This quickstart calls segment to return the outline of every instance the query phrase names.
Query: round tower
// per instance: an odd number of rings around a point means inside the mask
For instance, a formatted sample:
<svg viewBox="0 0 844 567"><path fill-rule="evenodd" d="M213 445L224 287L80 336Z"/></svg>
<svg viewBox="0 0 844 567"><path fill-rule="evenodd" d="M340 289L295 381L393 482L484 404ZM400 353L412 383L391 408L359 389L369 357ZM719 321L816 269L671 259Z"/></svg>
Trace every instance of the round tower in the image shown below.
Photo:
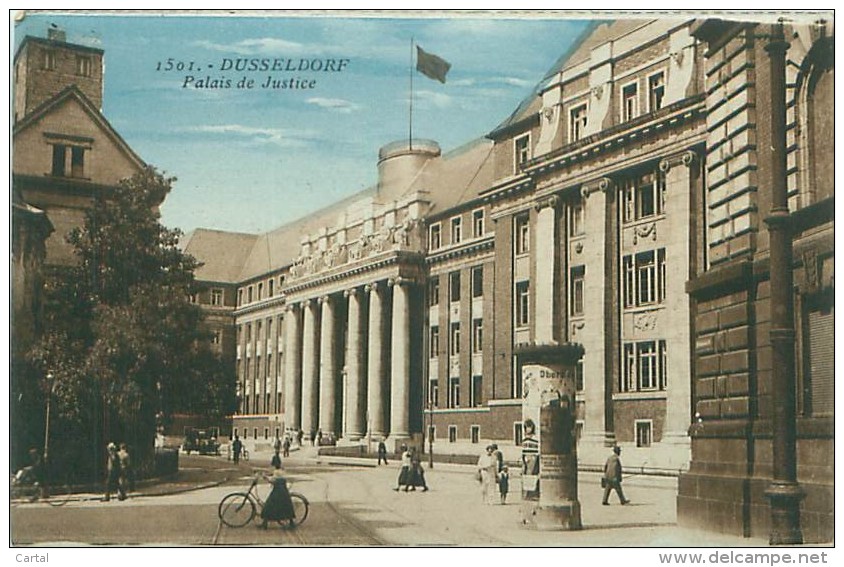
<svg viewBox="0 0 844 567"><path fill-rule="evenodd" d="M427 161L442 154L439 145L431 140L414 140L410 143L406 140L388 144L382 147L379 151L378 172L378 199L383 202L396 200L405 194L417 178Z"/></svg>

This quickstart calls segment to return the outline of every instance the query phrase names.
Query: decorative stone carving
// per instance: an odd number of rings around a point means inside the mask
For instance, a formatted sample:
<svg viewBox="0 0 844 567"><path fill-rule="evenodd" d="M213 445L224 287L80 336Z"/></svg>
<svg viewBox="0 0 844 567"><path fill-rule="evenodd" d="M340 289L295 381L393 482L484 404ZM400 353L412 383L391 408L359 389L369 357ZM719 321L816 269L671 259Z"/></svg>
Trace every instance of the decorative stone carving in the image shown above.
<svg viewBox="0 0 844 567"><path fill-rule="evenodd" d="M593 192L600 191L606 194L613 186L613 182L610 178L605 177L586 183L581 186L581 196L585 201Z"/></svg>
<svg viewBox="0 0 844 567"><path fill-rule="evenodd" d="M598 99L601 99L603 94L603 85L599 85L594 87L591 89L591 94L594 98Z"/></svg>
<svg viewBox="0 0 844 567"><path fill-rule="evenodd" d="M633 228L633 245L637 244L639 238L646 238L650 236L653 241L657 240L656 222L654 222L644 225L640 225Z"/></svg>
<svg viewBox="0 0 844 567"><path fill-rule="evenodd" d="M641 331L647 331L655 329L657 324L657 318L655 313L649 312L647 313L639 313L634 316L634 328Z"/></svg>
<svg viewBox="0 0 844 567"><path fill-rule="evenodd" d="M818 263L817 252L814 247L810 247L802 253L802 259L806 286L805 293L812 293L818 291L821 285L820 276L820 271L818 268Z"/></svg>
<svg viewBox="0 0 844 567"><path fill-rule="evenodd" d="M583 245L582 242L577 242L574 247L575 252L578 254L582 253L583 249Z"/></svg>
<svg viewBox="0 0 844 567"><path fill-rule="evenodd" d="M676 65L681 66L683 61L684 56L684 52L681 50L679 50L674 52L670 53L670 56Z"/></svg>
<svg viewBox="0 0 844 567"><path fill-rule="evenodd" d="M544 208L548 207L552 208L556 208L560 201L556 194L546 198L541 199L534 204L534 208L537 212Z"/></svg>
<svg viewBox="0 0 844 567"><path fill-rule="evenodd" d="M663 159L659 162L659 169L664 173L668 173L674 165L683 165L689 168L696 159L696 153L690 150L688 150L677 154L673 155Z"/></svg>

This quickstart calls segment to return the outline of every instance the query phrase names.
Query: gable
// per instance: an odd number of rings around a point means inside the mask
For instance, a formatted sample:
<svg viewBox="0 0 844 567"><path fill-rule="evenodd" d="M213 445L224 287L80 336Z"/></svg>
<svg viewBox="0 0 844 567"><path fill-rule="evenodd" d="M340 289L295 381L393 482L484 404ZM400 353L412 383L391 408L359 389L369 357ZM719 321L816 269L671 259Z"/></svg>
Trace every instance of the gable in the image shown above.
<svg viewBox="0 0 844 567"><path fill-rule="evenodd" d="M54 147L58 145L79 147L84 155L81 174L73 175L74 179L101 185L116 185L120 180L131 176L142 169L143 163L112 128L101 114L93 109L76 89L69 89L30 114L15 129L13 141L13 172L17 175L42 177L51 175L53 170Z"/></svg>

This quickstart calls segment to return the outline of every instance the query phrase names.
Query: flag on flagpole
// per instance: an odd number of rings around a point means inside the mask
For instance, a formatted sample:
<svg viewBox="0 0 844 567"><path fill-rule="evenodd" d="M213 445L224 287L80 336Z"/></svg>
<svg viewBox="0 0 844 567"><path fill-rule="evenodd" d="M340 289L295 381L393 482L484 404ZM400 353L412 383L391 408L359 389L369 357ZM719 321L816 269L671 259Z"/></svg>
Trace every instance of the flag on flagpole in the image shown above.
<svg viewBox="0 0 844 567"><path fill-rule="evenodd" d="M446 75L451 68L451 64L438 56L427 52L417 45L417 62L416 69L427 77L438 81L442 83L446 83Z"/></svg>

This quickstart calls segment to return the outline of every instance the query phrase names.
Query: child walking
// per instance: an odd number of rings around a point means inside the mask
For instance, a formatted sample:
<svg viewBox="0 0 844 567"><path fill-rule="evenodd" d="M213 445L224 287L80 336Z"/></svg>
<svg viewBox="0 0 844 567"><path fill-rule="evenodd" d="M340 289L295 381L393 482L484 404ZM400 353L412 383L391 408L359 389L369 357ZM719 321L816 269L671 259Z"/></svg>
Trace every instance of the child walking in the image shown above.
<svg viewBox="0 0 844 567"><path fill-rule="evenodd" d="M505 464L500 471L499 476L498 483L500 495L500 501L502 505L506 505L506 500L509 489L509 473L508 468Z"/></svg>

